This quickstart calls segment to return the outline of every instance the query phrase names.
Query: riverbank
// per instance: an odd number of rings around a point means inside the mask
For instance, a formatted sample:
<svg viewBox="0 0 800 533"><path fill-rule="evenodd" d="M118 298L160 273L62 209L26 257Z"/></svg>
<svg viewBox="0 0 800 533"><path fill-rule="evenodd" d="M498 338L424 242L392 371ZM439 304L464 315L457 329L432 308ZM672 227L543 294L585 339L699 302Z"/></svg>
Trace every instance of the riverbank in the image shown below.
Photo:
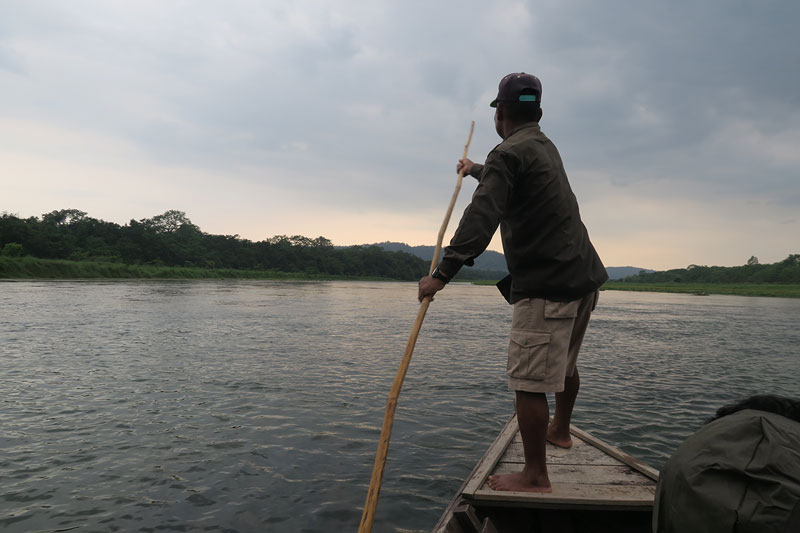
<svg viewBox="0 0 800 533"><path fill-rule="evenodd" d="M695 283L637 283L617 281L608 281L600 290L608 290L694 294L700 296L712 294L747 296L775 297L790 298L800 298L800 284L762 284L752 283L730 284ZM479 281L473 283L481 285L491 285L495 283L491 281Z"/></svg>
<svg viewBox="0 0 800 533"><path fill-rule="evenodd" d="M362 281L399 281L388 277L341 276L304 272L288 272L273 270L248 270L148 265L136 265L108 262L56 260L29 257L0 257L0 279L243 279L329 281L345 280ZM713 294L793 298L800 298L800 284L758 284L754 283L726 284L696 283L651 283L609 281L600 290L679 293L702 295ZM481 285L494 285L497 281L487 280L455 280Z"/></svg>
<svg viewBox="0 0 800 533"><path fill-rule="evenodd" d="M314 281L337 280L384 281L391 278L373 277L339 276L300 272L287 272L272 270L253 270L219 269L188 267L176 267L152 265L131 265L122 263L41 259L32 257L0 257L0 279L252 279L275 280L307 280Z"/></svg>
<svg viewBox="0 0 800 533"><path fill-rule="evenodd" d="M793 298L800 298L800 284L765 284L752 283L730 284L695 283L665 283L659 284L610 281L603 286L601 290L612 290L627 291L680 293L693 294L701 296L711 294Z"/></svg>

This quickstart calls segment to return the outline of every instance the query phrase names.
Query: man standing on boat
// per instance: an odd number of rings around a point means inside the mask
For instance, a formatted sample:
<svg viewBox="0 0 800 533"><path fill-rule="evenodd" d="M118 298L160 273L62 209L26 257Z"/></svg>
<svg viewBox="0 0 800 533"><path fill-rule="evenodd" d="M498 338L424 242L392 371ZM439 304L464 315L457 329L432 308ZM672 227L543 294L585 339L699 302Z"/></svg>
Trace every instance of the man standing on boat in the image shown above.
<svg viewBox="0 0 800 533"><path fill-rule="evenodd" d="M517 417L524 447L525 467L520 473L491 476L488 483L493 490L551 492L546 462L546 442L567 448L573 445L568 428L580 384L576 361L590 315L597 302L598 289L608 278L605 268L590 241L557 149L540 129L542 87L539 78L525 73L512 73L501 79L497 97L490 105L496 108L494 119L497 133L504 140L488 154L484 166L466 159L459 161L457 169L478 179L479 183L438 268L419 282L419 299L435 295L465 264L471 266L475 258L485 250L499 224L509 275L497 285L513 309L507 372L509 388L515 391ZM556 394L556 407L553 419L549 419L548 391Z"/></svg>

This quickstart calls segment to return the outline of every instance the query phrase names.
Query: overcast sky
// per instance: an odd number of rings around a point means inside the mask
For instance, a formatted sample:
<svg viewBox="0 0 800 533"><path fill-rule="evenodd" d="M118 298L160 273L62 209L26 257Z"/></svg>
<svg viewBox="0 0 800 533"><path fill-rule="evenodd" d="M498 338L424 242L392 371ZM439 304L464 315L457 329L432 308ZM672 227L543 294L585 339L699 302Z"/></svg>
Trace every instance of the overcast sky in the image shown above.
<svg viewBox="0 0 800 533"><path fill-rule="evenodd" d="M498 143L489 106L502 76L515 70L534 73L543 81L543 130L559 148L591 237L606 265L665 269L697 264L740 266L752 255L770 263L800 251L800 1L680 1L395 2L239 1L0 1L0 210L28 217L63 208L79 208L94 217L123 224L177 208L204 231L259 240L278 234L324 236L341 245L386 241L433 245L456 180L455 167L473 119L477 126L469 156L479 162ZM471 178L464 184L447 240L476 184ZM501 250L497 236L490 248Z"/></svg>

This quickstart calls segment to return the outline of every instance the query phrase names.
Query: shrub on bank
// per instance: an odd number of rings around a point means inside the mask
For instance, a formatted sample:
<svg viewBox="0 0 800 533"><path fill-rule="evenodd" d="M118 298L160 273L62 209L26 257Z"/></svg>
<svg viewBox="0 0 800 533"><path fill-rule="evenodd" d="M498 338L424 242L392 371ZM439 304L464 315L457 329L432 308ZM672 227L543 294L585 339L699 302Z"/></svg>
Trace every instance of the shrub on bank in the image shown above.
<svg viewBox="0 0 800 533"><path fill-rule="evenodd" d="M270 270L252 270L193 268L150 265L130 265L121 263L41 259L32 257L7 257L0 255L0 278L37 279L96 279L100 278L121 279L294 279L309 280L354 279L354 276L295 273ZM361 276L357 279L388 279L378 277L368 278Z"/></svg>

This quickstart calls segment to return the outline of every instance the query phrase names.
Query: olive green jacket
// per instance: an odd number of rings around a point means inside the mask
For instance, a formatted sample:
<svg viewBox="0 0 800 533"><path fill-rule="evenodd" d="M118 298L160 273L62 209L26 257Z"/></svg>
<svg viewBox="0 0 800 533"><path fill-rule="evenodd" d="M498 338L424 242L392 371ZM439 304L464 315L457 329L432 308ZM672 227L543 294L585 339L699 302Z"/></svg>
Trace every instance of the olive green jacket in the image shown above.
<svg viewBox="0 0 800 533"><path fill-rule="evenodd" d="M510 289L504 294L511 304L523 298L537 297L558 300L573 300L597 289L608 279L606 271L590 240L580 216L578 204L569 184L559 153L551 141L542 133L538 123L528 123L514 131L490 152L484 165L474 165L471 174L479 179L479 183L439 266L440 271L452 278L464 264L471 266L474 259L486 249L499 224L507 264L511 278Z"/></svg>

